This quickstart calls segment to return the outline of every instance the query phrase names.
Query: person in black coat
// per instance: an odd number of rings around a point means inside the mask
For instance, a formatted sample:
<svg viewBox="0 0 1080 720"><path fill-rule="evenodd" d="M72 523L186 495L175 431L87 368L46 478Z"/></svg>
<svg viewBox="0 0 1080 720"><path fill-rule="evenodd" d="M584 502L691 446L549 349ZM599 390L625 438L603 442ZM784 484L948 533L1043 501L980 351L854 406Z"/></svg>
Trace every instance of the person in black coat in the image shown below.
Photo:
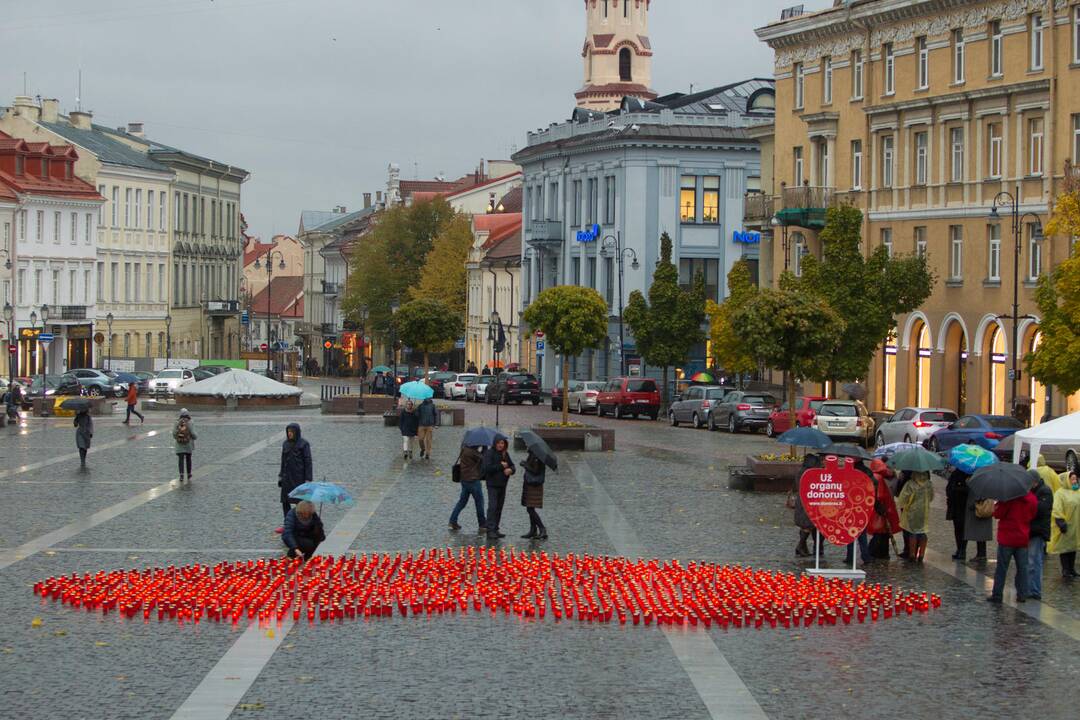
<svg viewBox="0 0 1080 720"><path fill-rule="evenodd" d="M282 539L288 549L287 553L289 558L294 558L301 554L305 560L310 559L319 545L326 539L325 531L321 519L315 511L313 503L306 501L302 501L289 511L285 518Z"/></svg>
<svg viewBox="0 0 1080 720"><path fill-rule="evenodd" d="M522 466L524 471L521 501L522 506L526 508L530 521L530 528L528 533L520 537L523 539L548 539L548 533L537 511L543 507L544 484L546 473L546 465L530 451Z"/></svg>
<svg viewBox="0 0 1080 720"><path fill-rule="evenodd" d="M313 472L311 448L307 440L302 438L300 424L291 422L286 429L287 438L282 447L278 484L280 491L280 497L284 516L288 516L292 505L297 501L289 497L290 493L298 487L313 480Z"/></svg>
<svg viewBox="0 0 1080 720"><path fill-rule="evenodd" d="M1031 521L1029 527L1028 566L1028 597L1037 600L1041 600L1041 596L1043 569L1046 552L1046 546L1050 538L1051 529L1050 525L1054 498L1054 493L1035 469L1028 470L1032 477L1032 489L1037 501L1036 515Z"/></svg>
<svg viewBox="0 0 1080 720"><path fill-rule="evenodd" d="M498 539L506 536L498 529L505 500L507 487L509 479L515 472L516 468L508 452L508 440L504 437L498 436L493 445L485 452L481 466L481 475L485 481L488 492L488 506L486 531L488 539Z"/></svg>
<svg viewBox="0 0 1080 720"><path fill-rule="evenodd" d="M965 521L965 510L969 492L967 482L971 475L957 468L952 471L947 479L946 492L946 519L952 521L954 529L954 535L956 550L952 556L953 560L966 560L966 543L964 539Z"/></svg>
<svg viewBox="0 0 1080 720"><path fill-rule="evenodd" d="M412 459L413 455L412 446L419 433L419 417L417 409L410 399L399 411L399 428L403 442L403 459L407 460Z"/></svg>

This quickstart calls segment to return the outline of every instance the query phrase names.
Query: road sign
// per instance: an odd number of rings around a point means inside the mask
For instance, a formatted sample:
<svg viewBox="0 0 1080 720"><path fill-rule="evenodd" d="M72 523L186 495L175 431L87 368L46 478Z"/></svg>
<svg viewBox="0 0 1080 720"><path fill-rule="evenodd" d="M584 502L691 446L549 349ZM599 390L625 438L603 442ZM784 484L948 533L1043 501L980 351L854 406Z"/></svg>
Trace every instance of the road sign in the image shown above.
<svg viewBox="0 0 1080 720"><path fill-rule="evenodd" d="M536 343L536 348L538 352L543 352L546 348L546 343L542 340L538 340Z"/></svg>
<svg viewBox="0 0 1080 720"><path fill-rule="evenodd" d="M45 333L43 332L38 335L39 342L46 343L51 343L54 339L54 335L51 333Z"/></svg>
<svg viewBox="0 0 1080 720"><path fill-rule="evenodd" d="M246 326L250 324L250 314L246 310L241 313L241 325Z"/></svg>
<svg viewBox="0 0 1080 720"><path fill-rule="evenodd" d="M8 348L9 353L12 354L16 354L17 352L17 345L13 343L9 343Z"/></svg>
<svg viewBox="0 0 1080 720"><path fill-rule="evenodd" d="M329 340L326 340L323 345L325 349L330 350L333 346L333 342Z"/></svg>
<svg viewBox="0 0 1080 720"><path fill-rule="evenodd" d="M105 340L104 334L100 332L97 332L94 337L95 343L99 345L103 344Z"/></svg>
<svg viewBox="0 0 1080 720"><path fill-rule="evenodd" d="M262 343L260 346L260 350L264 352L267 351L268 347L269 346L265 343Z"/></svg>
<svg viewBox="0 0 1080 720"><path fill-rule="evenodd" d="M545 337L545 333L542 331L536 331L535 336L537 339L541 339Z"/></svg>

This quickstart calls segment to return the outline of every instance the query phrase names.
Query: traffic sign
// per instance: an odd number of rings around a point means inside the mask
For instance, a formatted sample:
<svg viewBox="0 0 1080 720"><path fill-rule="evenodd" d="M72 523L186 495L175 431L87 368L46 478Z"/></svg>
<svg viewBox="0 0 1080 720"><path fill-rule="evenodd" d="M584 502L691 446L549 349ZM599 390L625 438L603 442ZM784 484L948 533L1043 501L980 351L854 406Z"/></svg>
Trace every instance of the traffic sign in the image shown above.
<svg viewBox="0 0 1080 720"><path fill-rule="evenodd" d="M538 340L536 343L536 348L538 352L540 352L544 351L546 347L546 343L542 340Z"/></svg>
<svg viewBox="0 0 1080 720"><path fill-rule="evenodd" d="M535 336L537 339L541 339L545 337L545 333L542 331L537 330L539 331L536 331Z"/></svg>
<svg viewBox="0 0 1080 720"><path fill-rule="evenodd" d="M326 340L323 345L325 349L330 350L328 349L332 349L334 343L329 340Z"/></svg>
<svg viewBox="0 0 1080 720"><path fill-rule="evenodd" d="M241 313L241 325L246 326L250 324L250 314L246 310Z"/></svg>
<svg viewBox="0 0 1080 720"><path fill-rule="evenodd" d="M269 346L265 343L262 343L260 346L260 350L264 352L267 351L268 347Z"/></svg>
<svg viewBox="0 0 1080 720"><path fill-rule="evenodd" d="M39 342L46 343L51 343L54 339L54 335L51 333L45 333L43 332L38 335Z"/></svg>
<svg viewBox="0 0 1080 720"><path fill-rule="evenodd" d="M8 348L8 352L11 354L16 354L17 352L17 345L13 343L9 343Z"/></svg>

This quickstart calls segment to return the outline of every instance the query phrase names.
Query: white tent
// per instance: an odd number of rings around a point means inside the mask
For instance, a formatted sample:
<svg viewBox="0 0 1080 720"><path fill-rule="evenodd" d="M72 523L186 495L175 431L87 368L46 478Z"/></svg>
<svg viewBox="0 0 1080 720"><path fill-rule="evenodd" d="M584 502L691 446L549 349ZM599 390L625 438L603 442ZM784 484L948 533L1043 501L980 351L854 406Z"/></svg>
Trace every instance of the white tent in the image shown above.
<svg viewBox="0 0 1080 720"><path fill-rule="evenodd" d="M1018 431L1014 436L1013 453L1013 462L1018 464L1023 445L1027 444L1030 448L1029 457L1034 461L1038 456L1043 445L1080 445L1080 411L1036 426Z"/></svg>
<svg viewBox="0 0 1080 720"><path fill-rule="evenodd" d="M278 382L268 377L245 370L235 369L177 389L176 393L177 397L188 396L209 396L226 398L275 397L288 397L301 395L303 391L298 388Z"/></svg>

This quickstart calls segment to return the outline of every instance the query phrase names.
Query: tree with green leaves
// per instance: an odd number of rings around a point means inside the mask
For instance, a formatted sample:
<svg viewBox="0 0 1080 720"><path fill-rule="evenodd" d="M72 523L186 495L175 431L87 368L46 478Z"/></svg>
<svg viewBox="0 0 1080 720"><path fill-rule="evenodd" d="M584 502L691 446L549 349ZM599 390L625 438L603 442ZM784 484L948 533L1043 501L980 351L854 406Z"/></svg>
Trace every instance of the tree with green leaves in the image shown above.
<svg viewBox="0 0 1080 720"><path fill-rule="evenodd" d="M1024 358L1028 370L1034 378L1047 387L1055 386L1068 396L1080 390L1080 258L1074 246L1072 254L1051 272L1040 276L1035 294L1035 300L1041 316L1039 346ZM1066 185L1066 191L1057 196L1046 229L1047 235L1074 237L1080 234L1080 189Z"/></svg>
<svg viewBox="0 0 1080 720"><path fill-rule="evenodd" d="M920 307L933 291L935 277L928 265L926 255L908 254L891 256L884 245L879 245L867 258L862 251L862 212L855 207L840 206L827 209L826 223L819 236L822 246L822 257L807 256L803 261L802 277L794 281L808 292L822 299L844 320L844 329L823 372L823 380L854 381L864 378L878 349L896 326L896 316L911 312Z"/></svg>
<svg viewBox="0 0 1080 720"><path fill-rule="evenodd" d="M405 303L393 317L393 323L402 342L423 352L423 360L425 371L429 366L429 353L449 350L464 331L463 320L442 301L429 298L424 298Z"/></svg>
<svg viewBox="0 0 1080 720"><path fill-rule="evenodd" d="M561 356L562 366L563 398L567 398L567 386L569 375L569 359L599 346L607 335L607 327L608 305L595 289L576 286L557 286L542 291L524 312L523 319L531 330L543 332L548 347ZM562 424L568 423L568 402L562 402Z"/></svg>
<svg viewBox="0 0 1080 720"><path fill-rule="evenodd" d="M705 300L704 279L700 274L693 278L690 289L684 290L679 285L678 270L672 262L672 242L666 231L661 238L661 257L653 275L653 281L648 291L648 299L638 290L631 293L624 314L625 321L631 330L639 352L646 363L663 368L663 400L665 409L668 403L668 371L671 366L684 362L693 346L704 342L705 334L702 329L705 317Z"/></svg>
<svg viewBox="0 0 1080 720"><path fill-rule="evenodd" d="M834 352L845 330L844 319L821 298L789 286L778 289L762 289L746 304L732 315L732 329L744 339L757 361L769 367L786 372L786 393L793 427L797 426L794 419L797 379L824 380L831 365Z"/></svg>
<svg viewBox="0 0 1080 720"><path fill-rule="evenodd" d="M757 289L752 280L749 266L745 260L736 261L727 276L729 294L723 303L718 304L711 300L706 302L706 313L710 322L709 336L712 354L718 366L728 374L740 375L752 372L757 368L757 363L751 350L744 337L737 333L732 325L732 317L740 309L746 306L757 295Z"/></svg>
<svg viewBox="0 0 1080 720"><path fill-rule="evenodd" d="M451 311L464 319L467 308L467 276L466 263L474 241L471 221L468 215L459 214L448 220L435 238L430 251L427 255L417 283L409 292L411 299L430 298L443 301Z"/></svg>

